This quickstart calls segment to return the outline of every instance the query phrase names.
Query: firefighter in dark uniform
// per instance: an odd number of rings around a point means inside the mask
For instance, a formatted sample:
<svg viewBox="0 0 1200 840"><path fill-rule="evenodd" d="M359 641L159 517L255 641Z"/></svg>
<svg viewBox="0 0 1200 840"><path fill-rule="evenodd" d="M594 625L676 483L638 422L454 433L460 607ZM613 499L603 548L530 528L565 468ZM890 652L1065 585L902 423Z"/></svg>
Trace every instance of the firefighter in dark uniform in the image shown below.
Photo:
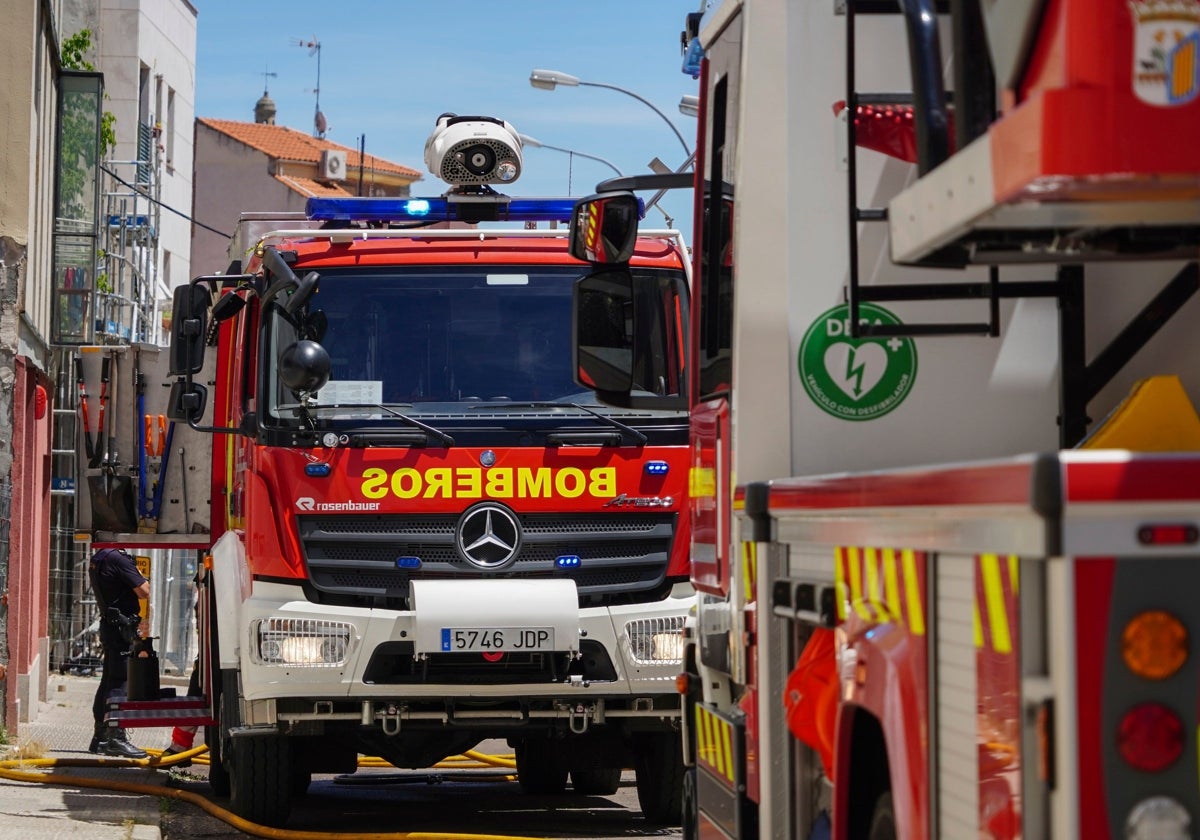
<svg viewBox="0 0 1200 840"><path fill-rule="evenodd" d="M121 549L106 548L96 552L88 565L94 595L101 610L100 634L103 651L103 671L93 704L95 731L89 747L90 752L125 758L145 758L147 753L129 742L124 729L116 725L105 725L104 717L108 702L125 697L128 661L133 643L138 637L140 619L139 598L147 598L150 593L150 582L139 572L132 557Z"/></svg>

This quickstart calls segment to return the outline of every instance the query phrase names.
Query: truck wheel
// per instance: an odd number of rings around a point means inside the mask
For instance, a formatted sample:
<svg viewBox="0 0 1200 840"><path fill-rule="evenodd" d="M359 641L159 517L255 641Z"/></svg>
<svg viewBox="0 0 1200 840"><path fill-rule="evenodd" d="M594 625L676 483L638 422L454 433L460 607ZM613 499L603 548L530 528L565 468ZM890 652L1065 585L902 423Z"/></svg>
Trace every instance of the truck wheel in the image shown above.
<svg viewBox="0 0 1200 840"><path fill-rule="evenodd" d="M312 774L306 770L293 768L289 777L289 784L293 797L302 797L306 794L311 784Z"/></svg>
<svg viewBox="0 0 1200 840"><path fill-rule="evenodd" d="M606 796L614 793L619 789L622 771L622 767L587 767L585 768L571 768L570 775L574 792L581 795L593 795Z"/></svg>
<svg viewBox="0 0 1200 840"><path fill-rule="evenodd" d="M685 769L683 780L682 805L681 812L681 832L683 840L697 840L699 820L698 815L698 799L696 790L698 782L698 770L695 766Z"/></svg>
<svg viewBox="0 0 1200 840"><path fill-rule="evenodd" d="M896 840L896 828L891 791L886 791L877 799L874 809L868 836L869 840Z"/></svg>
<svg viewBox="0 0 1200 840"><path fill-rule="evenodd" d="M231 712L224 707L225 685L229 685L236 691L236 675L230 677L215 666L220 660L219 652L217 622L217 609L214 591L210 581L205 590L208 601L208 623L205 641L208 646L211 662L215 671L210 678L211 690L215 695L213 708L218 725L204 727L205 739L209 752L209 767L208 778L210 787L215 795L222 798L229 797L231 791L229 774L224 762L224 751L222 747L222 733L227 731L232 723Z"/></svg>
<svg viewBox="0 0 1200 840"><path fill-rule="evenodd" d="M681 740L678 733L648 733L640 737L637 742L635 767L638 799L644 818L651 823L666 825L679 825L682 819L684 774Z"/></svg>
<svg viewBox="0 0 1200 840"><path fill-rule="evenodd" d="M290 812L292 794L290 766L290 744L284 737L276 735L242 737L229 741L230 752L228 764L231 789L231 810L244 819L266 826L281 827L286 823Z"/></svg>
<svg viewBox="0 0 1200 840"><path fill-rule="evenodd" d="M209 784L214 794L219 797L228 797L232 794L228 767L229 739L223 735L234 725L233 710L229 705L232 701L231 696L223 687L228 684L236 691L236 677L223 672L214 684L219 686L216 705L218 725L205 727L205 738L209 751Z"/></svg>
<svg viewBox="0 0 1200 840"><path fill-rule="evenodd" d="M209 784L215 796L224 798L230 796L230 777L224 764L220 744L220 728L215 726L205 726L205 740L208 747L209 768L208 775Z"/></svg>
<svg viewBox="0 0 1200 840"><path fill-rule="evenodd" d="M515 748L515 753L519 784L523 793L539 795L560 794L565 791L568 771L557 752L553 747L553 742L547 739L520 741Z"/></svg>

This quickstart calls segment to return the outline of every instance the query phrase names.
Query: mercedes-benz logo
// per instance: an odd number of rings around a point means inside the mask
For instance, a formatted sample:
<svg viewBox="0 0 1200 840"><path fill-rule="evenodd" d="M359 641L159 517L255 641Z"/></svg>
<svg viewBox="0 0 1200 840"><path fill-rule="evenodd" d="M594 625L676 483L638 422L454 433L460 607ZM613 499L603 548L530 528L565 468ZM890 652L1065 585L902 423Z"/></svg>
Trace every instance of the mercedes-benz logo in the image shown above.
<svg viewBox="0 0 1200 840"><path fill-rule="evenodd" d="M460 517L455 533L456 548L463 559L480 569L492 571L503 568L516 559L521 543L521 528L516 515L507 507L490 502L483 502L468 508Z"/></svg>

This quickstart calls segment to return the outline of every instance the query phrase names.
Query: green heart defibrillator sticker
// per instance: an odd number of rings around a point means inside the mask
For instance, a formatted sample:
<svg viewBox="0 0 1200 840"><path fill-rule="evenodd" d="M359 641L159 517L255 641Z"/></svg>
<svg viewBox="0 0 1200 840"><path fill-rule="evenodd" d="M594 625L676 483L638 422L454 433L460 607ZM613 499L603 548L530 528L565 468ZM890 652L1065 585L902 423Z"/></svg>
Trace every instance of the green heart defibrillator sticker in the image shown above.
<svg viewBox="0 0 1200 840"><path fill-rule="evenodd" d="M849 306L844 304L827 311L817 318L806 332L799 349L798 362L800 378L808 394L819 407L833 416L852 421L870 420L884 415L895 409L907 396L915 380L917 368L916 343L910 338L867 337L855 339L849 336ZM873 304L859 303L859 314L861 323L896 325L902 323L891 312Z"/></svg>

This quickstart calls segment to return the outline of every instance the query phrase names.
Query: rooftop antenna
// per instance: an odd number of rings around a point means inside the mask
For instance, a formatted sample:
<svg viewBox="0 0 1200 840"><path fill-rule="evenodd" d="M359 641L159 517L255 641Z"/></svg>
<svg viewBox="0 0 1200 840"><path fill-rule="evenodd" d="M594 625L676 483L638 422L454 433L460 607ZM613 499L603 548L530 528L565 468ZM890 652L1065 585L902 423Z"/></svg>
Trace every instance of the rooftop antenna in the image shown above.
<svg viewBox="0 0 1200 840"><path fill-rule="evenodd" d="M261 73L264 77L264 97L268 92L268 78L274 78L279 75L275 72L271 72L267 69L268 65L264 65L265 70Z"/></svg>
<svg viewBox="0 0 1200 840"><path fill-rule="evenodd" d="M314 91L316 99L316 104L314 118L314 136L323 139L327 129L327 124L325 116L321 111L319 102L320 86L320 64L321 44L314 35L311 40L296 39L293 43L299 46L309 48L309 57L316 56L317 60L317 82Z"/></svg>

